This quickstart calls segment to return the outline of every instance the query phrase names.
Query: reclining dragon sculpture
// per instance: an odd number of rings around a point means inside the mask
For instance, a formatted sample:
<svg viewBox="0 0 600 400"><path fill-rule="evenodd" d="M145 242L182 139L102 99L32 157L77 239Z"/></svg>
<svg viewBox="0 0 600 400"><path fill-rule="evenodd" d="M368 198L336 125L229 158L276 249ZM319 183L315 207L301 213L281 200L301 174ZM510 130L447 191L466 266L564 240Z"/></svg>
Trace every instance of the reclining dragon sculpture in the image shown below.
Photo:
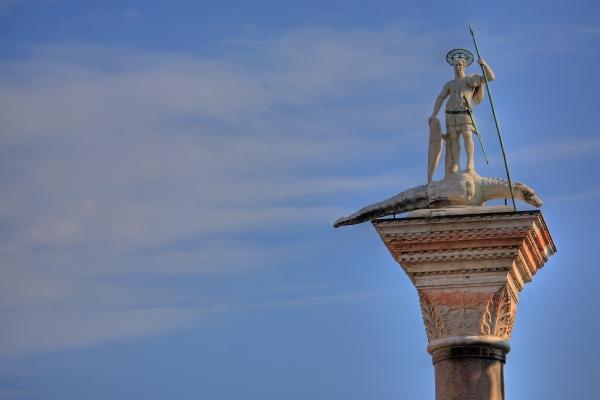
<svg viewBox="0 0 600 400"><path fill-rule="evenodd" d="M357 224L382 217L420 209L437 208L452 206L481 206L487 201L495 199L510 198L510 189L507 181L502 179L482 177L473 171L453 174L440 181L434 181L426 185L421 185L404 191L383 201L369 205L350 215L339 219L335 222L334 227ZM542 202L531 188L521 183L514 183L513 190L515 198L524 201L533 206L540 207Z"/></svg>

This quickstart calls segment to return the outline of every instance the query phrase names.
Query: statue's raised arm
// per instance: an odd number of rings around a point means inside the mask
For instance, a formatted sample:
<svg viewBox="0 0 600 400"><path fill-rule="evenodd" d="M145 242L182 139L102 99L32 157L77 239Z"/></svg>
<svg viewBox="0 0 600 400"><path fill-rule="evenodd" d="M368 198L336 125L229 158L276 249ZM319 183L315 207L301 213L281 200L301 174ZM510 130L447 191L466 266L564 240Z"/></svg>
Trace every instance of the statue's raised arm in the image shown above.
<svg viewBox="0 0 600 400"><path fill-rule="evenodd" d="M478 62L485 72L488 82L495 80L495 75L494 73L487 63L482 59L478 60Z"/></svg>

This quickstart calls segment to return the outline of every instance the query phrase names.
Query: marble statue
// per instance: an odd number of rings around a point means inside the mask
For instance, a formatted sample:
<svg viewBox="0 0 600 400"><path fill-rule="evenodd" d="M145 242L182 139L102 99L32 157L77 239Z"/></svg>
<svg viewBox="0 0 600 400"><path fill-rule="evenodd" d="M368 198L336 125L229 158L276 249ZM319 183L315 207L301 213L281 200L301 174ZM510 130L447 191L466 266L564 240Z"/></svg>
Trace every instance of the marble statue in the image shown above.
<svg viewBox="0 0 600 400"><path fill-rule="evenodd" d="M355 213L337 220L333 226L351 225L382 217L420 209L435 209L451 207L462 207L483 206L485 202L494 199L511 198L509 182L504 179L480 177L475 170L473 134L478 134L472 112L472 103L478 104L483 100L485 79L483 75L466 75L465 68L473 62L473 55L466 49L454 49L445 58L453 66L455 78L444 85L436 100L432 114L428 119L430 133L429 137L427 183L402 192L386 200L365 207ZM513 197L539 208L543 203L531 188L521 183L513 183ZM442 180L434 181L433 176L441 155L442 139L445 143L445 174ZM447 133L441 133L441 125L437 115L446 100L445 119ZM462 136L466 155L466 169L460 170L460 140ZM495 75L486 62L480 59L479 62L489 81L495 80Z"/></svg>
<svg viewBox="0 0 600 400"><path fill-rule="evenodd" d="M439 143L442 136L445 140L446 148L445 175L456 172L460 169L460 136L463 138L467 161L467 171L474 171L474 148L473 135L475 128L472 113L472 103L480 104L484 97L484 87L485 79L483 75L466 75L465 68L472 63L473 57L471 53L463 49L457 49L450 52L447 57L447 61L453 66L455 78L444 85L436 100L432 114L428 120L430 127L430 144L428 166L428 182L432 182L433 174L439 160L441 149L439 145L432 147L432 142ZM437 115L442 105L446 99L445 117L447 133L443 136L440 131ZM485 71L488 81L493 81L496 76L484 60L477 61Z"/></svg>

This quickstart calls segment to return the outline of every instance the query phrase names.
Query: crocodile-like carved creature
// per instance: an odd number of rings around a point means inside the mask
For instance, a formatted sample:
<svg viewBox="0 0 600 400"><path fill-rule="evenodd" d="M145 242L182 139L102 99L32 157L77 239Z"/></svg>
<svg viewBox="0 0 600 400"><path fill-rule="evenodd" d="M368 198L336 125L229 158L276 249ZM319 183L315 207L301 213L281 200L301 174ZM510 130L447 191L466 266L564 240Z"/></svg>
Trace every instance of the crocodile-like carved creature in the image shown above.
<svg viewBox="0 0 600 400"><path fill-rule="evenodd" d="M475 171L463 171L459 173L452 173L440 181L434 181L426 185L421 185L402 192L386 200L365 207L353 214L339 219L335 222L334 227L356 224L386 216L419 209L438 208L452 206L480 206L490 200L511 197L509 186L507 181L497 178L480 177ZM540 207L542 203L533 190L523 183L514 183L513 187L514 197L536 207Z"/></svg>

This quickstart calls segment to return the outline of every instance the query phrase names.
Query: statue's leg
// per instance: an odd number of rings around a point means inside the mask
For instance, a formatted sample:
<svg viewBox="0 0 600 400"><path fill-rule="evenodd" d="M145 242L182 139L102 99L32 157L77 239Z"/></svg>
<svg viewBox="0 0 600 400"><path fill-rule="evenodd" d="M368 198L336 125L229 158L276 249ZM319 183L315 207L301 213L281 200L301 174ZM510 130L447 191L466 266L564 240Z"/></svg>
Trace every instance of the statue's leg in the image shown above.
<svg viewBox="0 0 600 400"><path fill-rule="evenodd" d="M459 133L451 129L447 134L445 140L446 144L445 161L445 172L446 176L452 173L457 172L459 168L458 165L459 161L456 157L460 154Z"/></svg>
<svg viewBox="0 0 600 400"><path fill-rule="evenodd" d="M466 130L462 132L467 160L467 171L475 171L474 164L474 142L472 136L472 132L470 129L466 129Z"/></svg>
<svg viewBox="0 0 600 400"><path fill-rule="evenodd" d="M451 148L451 160L450 171L453 173L460 171L460 140L459 142L460 136L457 131L453 131L450 142L452 143Z"/></svg>
<svg viewBox="0 0 600 400"><path fill-rule="evenodd" d="M448 176L451 172L451 168L453 164L452 153L453 141L453 137L455 133L451 131L446 134L445 141L445 176Z"/></svg>

